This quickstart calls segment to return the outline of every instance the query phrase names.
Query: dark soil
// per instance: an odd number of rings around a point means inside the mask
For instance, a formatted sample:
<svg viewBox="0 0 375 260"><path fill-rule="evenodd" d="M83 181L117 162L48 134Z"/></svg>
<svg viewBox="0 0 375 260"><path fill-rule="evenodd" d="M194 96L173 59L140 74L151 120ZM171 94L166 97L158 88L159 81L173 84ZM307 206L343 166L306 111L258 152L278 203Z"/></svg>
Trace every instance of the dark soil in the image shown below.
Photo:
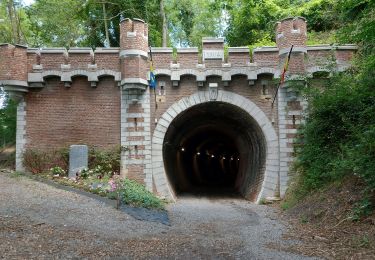
<svg viewBox="0 0 375 260"><path fill-rule="evenodd" d="M290 252L301 253L307 255L321 257L328 259L375 259L375 212L368 216L363 216L357 220L353 216L353 209L357 208L361 200L361 196L364 186L358 179L350 178L339 184L332 185L321 192L317 192L292 208L284 212L283 216L292 226L291 230L289 234L284 235L285 238L295 238L304 242L289 248Z"/></svg>

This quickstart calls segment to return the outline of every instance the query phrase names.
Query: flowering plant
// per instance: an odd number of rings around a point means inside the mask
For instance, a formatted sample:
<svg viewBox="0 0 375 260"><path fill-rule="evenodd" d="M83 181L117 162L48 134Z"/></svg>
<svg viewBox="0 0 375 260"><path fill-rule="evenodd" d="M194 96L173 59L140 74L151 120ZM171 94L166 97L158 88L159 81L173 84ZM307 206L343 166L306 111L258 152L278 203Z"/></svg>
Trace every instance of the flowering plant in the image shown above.
<svg viewBox="0 0 375 260"><path fill-rule="evenodd" d="M121 195L121 191L122 191L124 187L124 183L120 176L121 175L113 175L108 182L109 188L109 192L108 197L112 198L117 200L117 208L119 208L121 199L120 200Z"/></svg>
<svg viewBox="0 0 375 260"><path fill-rule="evenodd" d="M53 175L57 175L62 176L66 175L66 174L65 170L58 166L54 166L56 167L52 167L50 170L50 171Z"/></svg>

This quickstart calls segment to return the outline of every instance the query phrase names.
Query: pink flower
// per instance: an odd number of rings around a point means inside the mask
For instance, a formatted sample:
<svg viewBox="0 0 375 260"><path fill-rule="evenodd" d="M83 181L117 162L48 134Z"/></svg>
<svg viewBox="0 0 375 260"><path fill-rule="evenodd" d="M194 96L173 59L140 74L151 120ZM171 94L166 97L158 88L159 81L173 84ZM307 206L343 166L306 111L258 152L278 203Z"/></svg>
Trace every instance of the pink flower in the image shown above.
<svg viewBox="0 0 375 260"><path fill-rule="evenodd" d="M117 189L117 185L115 181L112 179L110 179L109 182L108 182L111 188L111 190L109 191L113 192Z"/></svg>

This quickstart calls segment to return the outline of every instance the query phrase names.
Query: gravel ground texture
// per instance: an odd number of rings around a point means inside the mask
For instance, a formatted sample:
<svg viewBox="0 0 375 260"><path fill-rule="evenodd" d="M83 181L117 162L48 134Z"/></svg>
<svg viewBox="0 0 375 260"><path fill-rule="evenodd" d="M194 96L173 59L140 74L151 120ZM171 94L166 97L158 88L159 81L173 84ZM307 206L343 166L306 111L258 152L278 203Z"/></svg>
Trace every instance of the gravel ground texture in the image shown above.
<svg viewBox="0 0 375 260"><path fill-rule="evenodd" d="M177 203L168 206L169 225L156 222L139 220L100 201L77 193L60 189L28 178L4 171L0 171L0 259L7 259L312 259L281 250L285 245L292 246L300 242L281 237L287 230L286 224L280 221L278 212L272 207L254 204L241 199L217 199L186 197L179 199ZM267 246L276 242L281 247Z"/></svg>

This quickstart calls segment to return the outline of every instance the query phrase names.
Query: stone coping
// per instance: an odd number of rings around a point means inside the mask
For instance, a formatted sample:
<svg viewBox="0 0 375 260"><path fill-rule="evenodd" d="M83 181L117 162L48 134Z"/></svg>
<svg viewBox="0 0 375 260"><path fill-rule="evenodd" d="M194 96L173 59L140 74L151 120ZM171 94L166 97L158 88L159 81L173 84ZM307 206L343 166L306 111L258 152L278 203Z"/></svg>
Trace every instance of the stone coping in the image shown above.
<svg viewBox="0 0 375 260"><path fill-rule="evenodd" d="M261 46L263 47L258 47L253 50L253 53L258 52L276 52L280 50L275 46Z"/></svg>
<svg viewBox="0 0 375 260"><path fill-rule="evenodd" d="M246 47L229 47L228 49L228 53L248 53L250 52L249 48L245 46Z"/></svg>
<svg viewBox="0 0 375 260"><path fill-rule="evenodd" d="M89 54L89 53L93 52L93 49L88 47L72 47L74 48L70 48L68 51L68 53L85 53Z"/></svg>
<svg viewBox="0 0 375 260"><path fill-rule="evenodd" d="M181 48L177 49L177 53L198 53L198 47L191 47L187 48Z"/></svg>
<svg viewBox="0 0 375 260"><path fill-rule="evenodd" d="M202 43L224 43L224 38L220 37L221 38L209 37L203 37L202 39Z"/></svg>
<svg viewBox="0 0 375 260"><path fill-rule="evenodd" d="M173 53L173 48L167 47L151 47L151 52L156 53Z"/></svg>
<svg viewBox="0 0 375 260"><path fill-rule="evenodd" d="M107 48L96 48L94 52L95 53L118 53L120 52L120 48L116 47L111 47Z"/></svg>

